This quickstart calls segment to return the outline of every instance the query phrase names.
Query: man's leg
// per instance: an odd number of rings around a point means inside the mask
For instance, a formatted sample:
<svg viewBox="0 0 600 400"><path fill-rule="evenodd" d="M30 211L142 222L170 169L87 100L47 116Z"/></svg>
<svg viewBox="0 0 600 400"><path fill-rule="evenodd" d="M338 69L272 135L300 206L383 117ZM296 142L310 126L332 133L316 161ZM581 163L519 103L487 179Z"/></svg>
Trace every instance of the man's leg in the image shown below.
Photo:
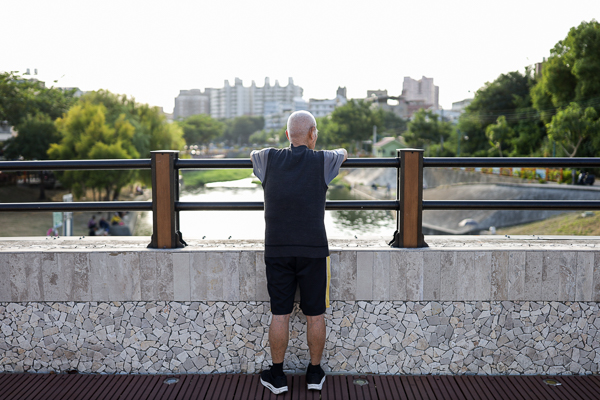
<svg viewBox="0 0 600 400"><path fill-rule="evenodd" d="M307 340L309 348L311 363L313 365L319 365L321 361L326 338L326 328L323 314L316 316L306 316L307 320Z"/></svg>
<svg viewBox="0 0 600 400"><path fill-rule="evenodd" d="M290 313L285 315L273 315L269 330L269 343L271 351L272 361L275 364L283 363L289 339L289 325Z"/></svg>

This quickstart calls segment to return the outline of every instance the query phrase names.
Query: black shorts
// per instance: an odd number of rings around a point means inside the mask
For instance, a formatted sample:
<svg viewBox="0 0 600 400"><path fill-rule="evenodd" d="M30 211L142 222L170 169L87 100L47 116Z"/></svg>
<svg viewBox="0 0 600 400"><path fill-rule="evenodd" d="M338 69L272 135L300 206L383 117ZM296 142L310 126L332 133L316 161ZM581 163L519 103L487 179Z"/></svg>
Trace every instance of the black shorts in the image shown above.
<svg viewBox="0 0 600 400"><path fill-rule="evenodd" d="M300 306L304 314L308 316L316 316L324 313L329 304L330 258L282 257L265 257L268 292L271 300L271 310L274 315L284 315L292 313L296 288L299 286L301 299Z"/></svg>

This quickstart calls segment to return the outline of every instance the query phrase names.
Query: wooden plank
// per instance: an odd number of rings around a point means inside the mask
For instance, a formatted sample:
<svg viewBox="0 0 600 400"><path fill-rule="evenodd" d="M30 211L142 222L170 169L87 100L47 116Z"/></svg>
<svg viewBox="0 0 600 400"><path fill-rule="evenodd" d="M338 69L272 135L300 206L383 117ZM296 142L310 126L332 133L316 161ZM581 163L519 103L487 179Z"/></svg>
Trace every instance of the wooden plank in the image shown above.
<svg viewBox="0 0 600 400"><path fill-rule="evenodd" d="M194 386L193 390L190 394L186 394L185 400L202 400L206 399L206 395L209 387L210 387L210 383L213 377L212 375L199 375Z"/></svg>
<svg viewBox="0 0 600 400"><path fill-rule="evenodd" d="M503 385L499 378L495 376L481 376L480 379L485 381L493 392L498 395L503 399L508 398L512 398L512 393L506 389L506 385ZM524 393L520 392L518 393L521 395Z"/></svg>
<svg viewBox="0 0 600 400"><path fill-rule="evenodd" d="M436 398L426 378L426 376L415 376L411 378L415 381L419 391L424 399L428 399L433 400Z"/></svg>
<svg viewBox="0 0 600 400"><path fill-rule="evenodd" d="M576 399L587 400L597 400L598 398L592 396L581 386L574 384L573 381L566 376L557 377L552 378L559 381L562 385L561 386L551 387L558 390L562 389L570 392L570 398Z"/></svg>
<svg viewBox="0 0 600 400"><path fill-rule="evenodd" d="M591 383L587 376L569 376L567 378L571 385L573 385L576 387L581 387L591 399L600 399L600 392L599 388L595 387Z"/></svg>
<svg viewBox="0 0 600 400"><path fill-rule="evenodd" d="M46 383L44 379L40 379L37 374L30 374L36 377L27 384L20 385L18 392L15 392L14 396L20 400L34 397L37 392L42 391ZM2 392L0 392L1 397Z"/></svg>
<svg viewBox="0 0 600 400"><path fill-rule="evenodd" d="M209 399L220 399L220 394L222 391L225 379L224 375L214 375L210 386L208 392L207 390L206 398Z"/></svg>
<svg viewBox="0 0 600 400"><path fill-rule="evenodd" d="M240 376L233 400L241 400L245 398L246 398L250 385L250 375L246 374L245 374L240 375Z"/></svg>
<svg viewBox="0 0 600 400"><path fill-rule="evenodd" d="M479 396L488 399L496 399L496 397L492 395L492 394L485 383L477 379L477 377L472 375L467 375L464 379L468 380L471 385L475 391L475 392L479 394Z"/></svg>
<svg viewBox="0 0 600 400"><path fill-rule="evenodd" d="M454 375L444 375L444 380L446 387L448 391L451 395L453 399L464 399L464 395L460 389L460 388L454 379Z"/></svg>
<svg viewBox="0 0 600 400"><path fill-rule="evenodd" d="M510 381L510 376L506 375L493 377L498 380L499 384L504 388L508 395L515 399L526 399L526 398L522 390L521 390Z"/></svg>
<svg viewBox="0 0 600 400"><path fill-rule="evenodd" d="M186 398L186 396L191 396L191 393L197 382L197 377L200 375L194 374L185 374L182 382L181 382L181 387L177 395L176 400L181 400Z"/></svg>
<svg viewBox="0 0 600 400"><path fill-rule="evenodd" d="M510 376L506 378L513 382L513 386L518 390L525 399L540 399L544 400L548 398L543 392L542 394L542 388L540 384L544 384L541 380L537 381L531 380L530 381L529 376Z"/></svg>
<svg viewBox="0 0 600 400"><path fill-rule="evenodd" d="M145 400L149 398L152 393L159 390L160 386L163 382L166 377L163 375L153 375L151 379L147 381L145 385L141 387L138 391L132 394L132 400Z"/></svg>
<svg viewBox="0 0 600 400"><path fill-rule="evenodd" d="M298 375L294 375L290 378L292 378L292 394L291 399L294 400L300 400L300 376Z"/></svg>
<svg viewBox="0 0 600 400"><path fill-rule="evenodd" d="M18 399L18 396L21 392L23 387L27 387L34 378L34 374L14 373L13 377L7 385L3 389L3 393L7 399Z"/></svg>
<svg viewBox="0 0 600 400"><path fill-rule="evenodd" d="M348 392L349 400L359 400L358 396L357 389L359 386L354 384L354 381L355 377L350 375L345 375L344 378L346 386L348 390Z"/></svg>
<svg viewBox="0 0 600 400"><path fill-rule="evenodd" d="M250 390L248 394L248 399L261 399L262 397L262 389L263 387L261 383L260 384L260 379L259 375L253 375L252 378L252 384L250 388Z"/></svg>
<svg viewBox="0 0 600 400"><path fill-rule="evenodd" d="M23 400L34 400L41 397L41 393L45 393L50 383L51 378L51 374L40 374L43 375L37 378L38 383L26 396L21 399ZM4 393L0 387L0 394Z"/></svg>
<svg viewBox="0 0 600 400"><path fill-rule="evenodd" d="M368 375L364 377L368 381L368 385L363 386L364 392L367 392L369 397L368 396L369 400L376 400L378 399L377 390L376 391L374 376L372 375Z"/></svg>
<svg viewBox="0 0 600 400"><path fill-rule="evenodd" d="M434 381L437 386L437 387L442 394L442 399L457 399L456 395L453 391L449 386L447 382L447 376L439 375L434 376Z"/></svg>
<svg viewBox="0 0 600 400"><path fill-rule="evenodd" d="M592 376L572 376L567 378L571 380L576 384L580 384L585 386L586 390L591 394L592 398L596 399L600 399L600 387L594 383L590 378Z"/></svg>
<svg viewBox="0 0 600 400"><path fill-rule="evenodd" d="M461 389L461 390L465 396L465 399L470 400L476 400L480 398L480 394L473 386L471 382L467 379L465 375L460 375L462 376L457 376L457 384Z"/></svg>
<svg viewBox="0 0 600 400"><path fill-rule="evenodd" d="M93 377L87 382L86 386L81 387L79 390L74 393L73 398L76 399L87 399L92 397L97 391L101 390L104 381L102 378L103 375L93 375Z"/></svg>
<svg viewBox="0 0 600 400"><path fill-rule="evenodd" d="M434 398L437 399L443 399L443 395L442 392L439 387L439 381L436 381L435 376L431 375L426 377L427 382L429 385L431 389L434 394Z"/></svg>

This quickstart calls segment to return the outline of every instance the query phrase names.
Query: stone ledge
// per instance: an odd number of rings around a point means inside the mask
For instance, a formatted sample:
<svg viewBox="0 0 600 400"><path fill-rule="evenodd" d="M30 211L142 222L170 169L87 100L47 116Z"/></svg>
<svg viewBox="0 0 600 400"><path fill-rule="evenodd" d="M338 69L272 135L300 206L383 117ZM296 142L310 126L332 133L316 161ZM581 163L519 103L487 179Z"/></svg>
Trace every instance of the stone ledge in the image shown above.
<svg viewBox="0 0 600 400"><path fill-rule="evenodd" d="M257 241L220 243L216 242L196 244L183 249L165 250L146 249L144 238L99 240L82 245L84 239L68 238L33 242L21 240L2 240L3 249L0 253L0 301L28 302L33 301L267 301L264 255L261 244ZM388 247L331 247L331 299L346 301L364 300L415 301L427 300L456 301L526 300L537 301L600 301L600 251L594 247L598 239L569 240L565 239L532 240L538 247L497 246L507 244L506 239L464 238L439 239L439 246L420 249L392 249ZM52 245L38 244L51 241Z"/></svg>

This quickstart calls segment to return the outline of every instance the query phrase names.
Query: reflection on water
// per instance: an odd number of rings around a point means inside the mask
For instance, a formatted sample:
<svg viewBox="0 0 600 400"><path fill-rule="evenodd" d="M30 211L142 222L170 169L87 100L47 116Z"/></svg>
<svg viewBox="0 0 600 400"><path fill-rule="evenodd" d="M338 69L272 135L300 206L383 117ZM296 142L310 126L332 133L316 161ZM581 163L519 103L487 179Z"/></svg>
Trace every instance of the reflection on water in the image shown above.
<svg viewBox="0 0 600 400"><path fill-rule="evenodd" d="M364 236L391 236L395 229L395 221L391 211L383 210L342 210L338 211L331 211L332 216L335 229L344 235L343 237ZM346 188L333 188L328 191L328 199L333 200L363 200L365 198ZM331 233L329 236L334 237Z"/></svg>
<svg viewBox="0 0 600 400"><path fill-rule="evenodd" d="M185 238L226 239L263 239L265 226L263 213L258 211L191 211L181 213L181 231ZM326 211L325 216L325 224L328 238L355 238L378 237L391 238L395 228L395 221L391 211L370 210L366 211ZM204 187L190 190L184 189L181 194L180 201L199 202L244 201L263 201L263 192L260 185L252 184L253 177L237 181L208 184ZM348 188L333 188L328 191L328 200L346 200L365 199L354 194ZM152 216L149 212L146 216L151 222Z"/></svg>

